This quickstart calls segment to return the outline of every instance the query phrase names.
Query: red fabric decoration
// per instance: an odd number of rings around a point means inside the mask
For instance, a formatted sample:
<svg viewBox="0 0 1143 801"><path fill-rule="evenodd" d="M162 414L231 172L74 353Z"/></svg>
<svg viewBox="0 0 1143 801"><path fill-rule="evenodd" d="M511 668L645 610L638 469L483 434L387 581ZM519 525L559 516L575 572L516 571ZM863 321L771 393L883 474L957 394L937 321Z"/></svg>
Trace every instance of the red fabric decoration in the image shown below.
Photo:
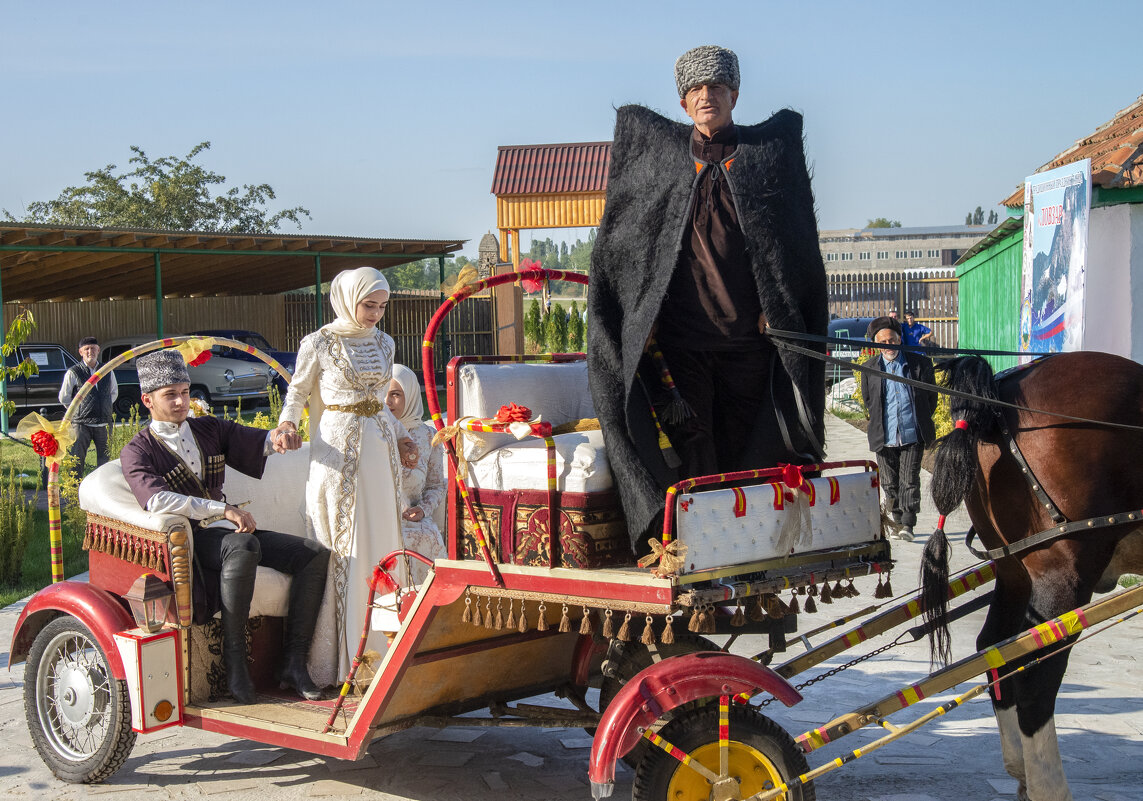
<svg viewBox="0 0 1143 801"><path fill-rule="evenodd" d="M800 466L791 464L783 465L782 472L782 479L785 484L793 489L797 489L801 487L805 480L802 474Z"/></svg>
<svg viewBox="0 0 1143 801"><path fill-rule="evenodd" d="M188 363L188 367L197 367L207 362L212 356L212 352L209 350L205 350L197 357Z"/></svg>
<svg viewBox="0 0 1143 801"><path fill-rule="evenodd" d="M532 412L529 408L512 403L508 405L500 408L496 415L496 420L502 423L527 422L532 419Z"/></svg>
<svg viewBox="0 0 1143 801"><path fill-rule="evenodd" d="M30 438L34 452L38 455L46 458L55 455L58 450L58 443L55 437L51 433L41 430L33 433Z"/></svg>
<svg viewBox="0 0 1143 801"><path fill-rule="evenodd" d="M967 420L961 419L956 421L954 425L955 429L968 429L968 424Z"/></svg>
<svg viewBox="0 0 1143 801"><path fill-rule="evenodd" d="M526 293L535 293L541 291L543 284L543 280L535 278L525 278L521 280L521 286ZM520 261L519 268L520 271L542 269L542 263L539 261L525 258Z"/></svg>

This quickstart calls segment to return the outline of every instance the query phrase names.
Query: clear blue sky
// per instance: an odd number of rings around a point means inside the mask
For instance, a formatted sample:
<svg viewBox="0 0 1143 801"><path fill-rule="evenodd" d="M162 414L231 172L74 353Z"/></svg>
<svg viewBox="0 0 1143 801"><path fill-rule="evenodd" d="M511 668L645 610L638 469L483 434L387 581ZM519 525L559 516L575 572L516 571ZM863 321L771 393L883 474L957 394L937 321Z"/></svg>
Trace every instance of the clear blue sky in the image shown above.
<svg viewBox="0 0 1143 801"><path fill-rule="evenodd" d="M674 58L690 47L715 42L738 52L743 80L735 121L753 123L787 105L803 113L821 228L861 227L870 217L887 216L908 225L958 224L979 204L989 211L1029 173L1143 94L1143 76L1132 40L1138 5L1130 2L943 3L895 2L538 2L103 2L0 0L0 69L6 89L0 136L0 206L20 217L27 202L54 198L67 185L83 183L83 172L113 163L125 168L133 143L153 157L184 154L200 140L214 145L199 161L236 184L268 182L279 192L274 208L303 205L312 211L305 233L469 239L469 256L485 231L495 227L495 204L489 192L497 145L609 140L617 105L636 101L682 119L673 80Z"/></svg>

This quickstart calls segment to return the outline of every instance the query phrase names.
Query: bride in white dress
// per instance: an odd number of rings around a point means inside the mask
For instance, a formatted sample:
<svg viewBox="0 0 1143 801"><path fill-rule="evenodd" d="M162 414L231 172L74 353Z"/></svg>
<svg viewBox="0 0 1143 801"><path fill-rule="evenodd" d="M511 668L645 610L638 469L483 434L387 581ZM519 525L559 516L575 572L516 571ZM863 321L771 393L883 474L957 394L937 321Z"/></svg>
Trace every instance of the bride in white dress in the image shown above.
<svg viewBox="0 0 1143 801"><path fill-rule="evenodd" d="M294 374L283 405L278 428L295 432L308 401L311 450L306 500L309 534L331 549L330 571L309 657L309 672L317 686L328 686L345 680L367 618L368 582L378 561L401 546L400 487L402 464L416 465L418 453L406 430L385 405L396 347L392 338L377 328L388 304L389 286L379 271L369 266L339 273L332 282L330 298L338 319L302 339ZM383 652L386 644L381 632L371 632L367 648Z"/></svg>

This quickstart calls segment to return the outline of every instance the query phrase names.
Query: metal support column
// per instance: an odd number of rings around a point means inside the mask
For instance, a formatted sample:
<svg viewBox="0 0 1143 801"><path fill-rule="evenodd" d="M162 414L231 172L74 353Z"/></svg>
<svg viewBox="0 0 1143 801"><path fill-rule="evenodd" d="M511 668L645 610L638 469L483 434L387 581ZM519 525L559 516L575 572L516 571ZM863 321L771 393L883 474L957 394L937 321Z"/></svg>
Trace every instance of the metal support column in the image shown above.
<svg viewBox="0 0 1143 801"><path fill-rule="evenodd" d="M451 357L452 335L454 328L452 314L445 319L445 329L442 344L440 364L446 370ZM441 255L438 259L438 285L440 288L442 303L445 298L445 259Z"/></svg>
<svg viewBox="0 0 1143 801"><path fill-rule="evenodd" d="M2 313L3 305L3 300L2 283L0 283L0 348L1 350L5 341L6 331ZM7 410L4 408L0 408L0 432L6 437L9 433L9 422ZM7 376L6 369L0 369L0 400L7 400ZM0 359L3 359L3 367L7 368L7 360L0 354ZM2 273L2 267L0 267L0 273Z"/></svg>
<svg viewBox="0 0 1143 801"><path fill-rule="evenodd" d="M315 280L315 308L316 328L322 327L324 323L324 309L322 285L321 264L321 257L319 253L314 256Z"/></svg>
<svg viewBox="0 0 1143 801"><path fill-rule="evenodd" d="M164 321L163 298L161 264L161 256L159 252L155 250L154 255L155 287L156 297L156 334L159 339L164 338Z"/></svg>

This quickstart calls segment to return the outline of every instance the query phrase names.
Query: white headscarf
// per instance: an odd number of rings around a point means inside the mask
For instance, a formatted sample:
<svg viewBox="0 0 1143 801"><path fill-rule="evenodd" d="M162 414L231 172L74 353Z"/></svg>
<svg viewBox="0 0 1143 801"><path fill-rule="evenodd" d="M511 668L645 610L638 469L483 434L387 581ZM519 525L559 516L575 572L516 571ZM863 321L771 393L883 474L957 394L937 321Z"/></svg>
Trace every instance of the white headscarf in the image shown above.
<svg viewBox="0 0 1143 801"><path fill-rule="evenodd" d="M363 267L339 273L332 281L330 295L331 303L338 318L322 328L340 336L353 337L361 336L371 331L373 327L363 327L358 324L355 315L357 305L373 292L380 290L389 293L389 285L381 272L372 267Z"/></svg>
<svg viewBox="0 0 1143 801"><path fill-rule="evenodd" d="M415 372L407 366L400 364L394 364L392 370L392 377L401 387L405 396L405 409L400 421L408 431L412 431L423 423L423 403L421 395L421 387Z"/></svg>

